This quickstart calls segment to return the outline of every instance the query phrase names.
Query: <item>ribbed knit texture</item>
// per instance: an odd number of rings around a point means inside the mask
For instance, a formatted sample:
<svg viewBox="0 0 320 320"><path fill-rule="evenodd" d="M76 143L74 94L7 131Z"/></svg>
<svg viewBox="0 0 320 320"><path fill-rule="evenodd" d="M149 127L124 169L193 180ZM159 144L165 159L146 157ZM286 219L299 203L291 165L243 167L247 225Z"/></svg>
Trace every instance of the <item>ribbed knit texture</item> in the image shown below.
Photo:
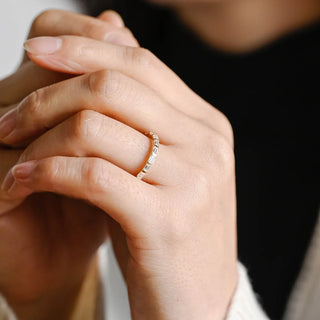
<svg viewBox="0 0 320 320"><path fill-rule="evenodd" d="M292 292L284 319L287 320L320 320L320 212L318 220L313 236L313 237L304 262L302 270Z"/></svg>
<svg viewBox="0 0 320 320"><path fill-rule="evenodd" d="M229 310L226 320L267 320L269 319L265 314L259 304L251 286L245 267L240 263L238 263L238 285Z"/></svg>

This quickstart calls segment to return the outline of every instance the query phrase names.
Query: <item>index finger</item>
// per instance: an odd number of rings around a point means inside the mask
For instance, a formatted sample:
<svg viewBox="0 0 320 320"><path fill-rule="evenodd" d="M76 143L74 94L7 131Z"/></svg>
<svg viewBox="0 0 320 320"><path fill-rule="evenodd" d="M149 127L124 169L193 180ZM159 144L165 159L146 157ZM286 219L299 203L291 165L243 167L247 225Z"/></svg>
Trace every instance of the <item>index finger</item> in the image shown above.
<svg viewBox="0 0 320 320"><path fill-rule="evenodd" d="M32 24L28 37L29 39L41 36L52 36L71 35L87 37L101 41L110 41L111 38L115 39L120 43L133 46L138 46L138 43L129 29L125 28L124 24L120 16L116 13L110 10L105 11L97 18L82 14L63 10L46 10L36 17Z"/></svg>
<svg viewBox="0 0 320 320"><path fill-rule="evenodd" d="M113 11L109 10L105 11L97 18L92 17L78 13L61 10L47 10L40 14L34 21L31 27L28 38L44 36L76 35L90 38L102 41L106 41L122 45L135 46L139 45L131 32L125 27L120 15ZM23 62L19 69L12 75L0 81L0 105L7 105L19 102L27 95L37 89L62 80L68 76L40 68L32 63L27 62L29 56L25 55Z"/></svg>
<svg viewBox="0 0 320 320"><path fill-rule="evenodd" d="M74 36L63 36L59 37L42 37L31 39L26 42L25 47L28 52L29 56L36 64L49 69L72 74L80 74L93 72L105 69L116 70L140 82L155 91L160 97L180 111L193 118L201 121L210 128L215 130L227 139L230 144L232 144L232 131L229 123L221 112L205 101L195 93L169 68L159 59L147 49L116 45L82 37Z"/></svg>

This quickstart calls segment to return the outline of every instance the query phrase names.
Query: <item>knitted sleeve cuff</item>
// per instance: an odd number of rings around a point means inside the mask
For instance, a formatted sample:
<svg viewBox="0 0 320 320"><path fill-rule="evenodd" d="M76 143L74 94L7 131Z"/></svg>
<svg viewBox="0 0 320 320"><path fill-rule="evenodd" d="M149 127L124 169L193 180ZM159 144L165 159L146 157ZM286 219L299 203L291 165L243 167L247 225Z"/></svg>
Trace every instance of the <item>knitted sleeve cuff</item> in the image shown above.
<svg viewBox="0 0 320 320"><path fill-rule="evenodd" d="M257 299L254 293L248 278L247 272L243 265L242 266L239 262L238 267L238 283L237 288L232 301L226 320L269 320L258 303ZM0 295L0 320L17 320L12 311L8 305L5 299Z"/></svg>
<svg viewBox="0 0 320 320"><path fill-rule="evenodd" d="M17 320L17 319L8 305L6 301L2 295L0 293L0 320Z"/></svg>
<svg viewBox="0 0 320 320"><path fill-rule="evenodd" d="M238 263L238 284L233 298L231 304L226 320L269 320L259 304L251 286L245 267L240 263Z"/></svg>

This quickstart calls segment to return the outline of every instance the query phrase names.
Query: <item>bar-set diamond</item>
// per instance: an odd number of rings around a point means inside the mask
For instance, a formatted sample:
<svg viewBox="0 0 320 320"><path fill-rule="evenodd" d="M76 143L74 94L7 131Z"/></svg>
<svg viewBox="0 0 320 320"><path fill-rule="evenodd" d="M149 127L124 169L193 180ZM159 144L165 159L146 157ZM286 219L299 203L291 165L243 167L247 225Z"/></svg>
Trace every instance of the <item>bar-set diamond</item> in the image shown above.
<svg viewBox="0 0 320 320"><path fill-rule="evenodd" d="M152 132L148 132L150 133L144 133L148 136L152 138L153 142L152 152L151 153L145 165L142 170L138 173L137 178L141 180L150 168L151 166L154 162L158 153L159 145L159 139L158 135Z"/></svg>

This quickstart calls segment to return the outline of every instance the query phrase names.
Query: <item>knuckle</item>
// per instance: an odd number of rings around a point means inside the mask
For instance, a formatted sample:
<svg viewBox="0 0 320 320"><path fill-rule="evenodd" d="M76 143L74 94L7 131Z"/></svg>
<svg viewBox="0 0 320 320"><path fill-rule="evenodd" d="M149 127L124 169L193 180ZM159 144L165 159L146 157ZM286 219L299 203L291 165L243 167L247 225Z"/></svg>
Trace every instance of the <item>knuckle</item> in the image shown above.
<svg viewBox="0 0 320 320"><path fill-rule="evenodd" d="M149 50L145 48L139 47L127 47L123 50L125 50L125 61L128 61L129 64L132 64L141 67L149 69L150 68L154 68L157 61L157 59L155 55Z"/></svg>
<svg viewBox="0 0 320 320"><path fill-rule="evenodd" d="M37 167L35 172L34 173L32 178L34 183L38 186L41 187L41 185L45 184L52 185L56 185L57 183L57 177L63 168L61 164L61 161L58 161L58 157L54 157L52 158L48 158L40 163Z"/></svg>
<svg viewBox="0 0 320 320"><path fill-rule="evenodd" d="M72 118L70 130L71 130L71 135L75 141L86 143L91 143L98 134L101 128L102 122L101 118L97 112L90 110L83 110L79 112Z"/></svg>
<svg viewBox="0 0 320 320"><path fill-rule="evenodd" d="M86 22L83 26L82 30L82 34L83 34L88 37L103 41L107 33L110 29L111 28L106 27L99 23L99 21L93 20L89 19L91 20L86 21Z"/></svg>
<svg viewBox="0 0 320 320"><path fill-rule="evenodd" d="M233 148L225 137L220 135L218 138L218 143L217 158L218 168L220 168L220 172L223 176L227 173L234 172L235 166L235 157Z"/></svg>
<svg viewBox="0 0 320 320"><path fill-rule="evenodd" d="M129 40L132 45L138 45L138 42L134 35L130 29L126 27L122 28L121 31L122 31L124 36Z"/></svg>
<svg viewBox="0 0 320 320"><path fill-rule="evenodd" d="M42 167L40 167L39 174L39 175L43 176L42 175L41 173L45 174L47 180L48 179L50 181L55 181L59 171L60 171L61 167L55 159L50 159L46 161Z"/></svg>
<svg viewBox="0 0 320 320"><path fill-rule="evenodd" d="M43 94L43 92L41 89L37 89L27 96L22 102L19 106L17 110L19 119L20 118L27 118L25 117L32 118L34 122L35 121L41 121L41 102Z"/></svg>
<svg viewBox="0 0 320 320"><path fill-rule="evenodd" d="M209 124L209 127L218 129L232 147L233 147L234 143L234 138L233 129L231 123L227 117L221 112L217 109L216 108L212 108L207 116L202 119L204 124Z"/></svg>
<svg viewBox="0 0 320 320"><path fill-rule="evenodd" d="M101 159L97 158L89 159L83 164L81 172L81 176L85 183L86 183L88 194L95 193L100 191L105 193L106 189L109 184L109 178L108 171L105 167L105 162Z"/></svg>
<svg viewBox="0 0 320 320"><path fill-rule="evenodd" d="M131 47L136 47L138 46L138 42L129 29L124 28L120 28L122 29L113 30L108 33L106 33L105 41L124 46Z"/></svg>
<svg viewBox="0 0 320 320"><path fill-rule="evenodd" d="M235 164L235 160L234 151L232 146L227 138L223 135L219 133L212 131L211 134L204 139L203 150L202 154L204 158L204 162L208 164L210 169L212 169L215 177L227 177L229 173L234 172Z"/></svg>
<svg viewBox="0 0 320 320"><path fill-rule="evenodd" d="M234 134L233 129L231 123L227 117L223 114L222 115L222 120L221 118L222 128L222 132L223 134L226 138L229 143L233 148L234 144Z"/></svg>
<svg viewBox="0 0 320 320"><path fill-rule="evenodd" d="M111 9L108 9L104 11L99 15L100 19L105 20L107 20L110 24L110 22L114 24L116 20L117 23L117 26L120 27L124 25L123 20L121 16L118 12Z"/></svg>
<svg viewBox="0 0 320 320"><path fill-rule="evenodd" d="M105 10L102 12L101 12L99 16L100 18L105 17L110 17L108 16L114 12L115 11L108 9L106 10Z"/></svg>
<svg viewBox="0 0 320 320"><path fill-rule="evenodd" d="M126 35L134 38L134 36L131 30L127 27L123 27L121 30L125 33L123 34L127 34Z"/></svg>
<svg viewBox="0 0 320 320"><path fill-rule="evenodd" d="M42 29L43 29L43 26L48 24L51 21L57 17L58 11L59 10L50 10L50 9L42 12L34 19L32 24L31 27L31 34L36 35L36 34L40 34Z"/></svg>
<svg viewBox="0 0 320 320"><path fill-rule="evenodd" d="M95 99L102 100L101 103L105 103L107 98L109 102L113 99L116 98L121 91L122 81L123 76L119 71L113 70L103 70L98 72L90 74L87 78L87 86L90 93Z"/></svg>

